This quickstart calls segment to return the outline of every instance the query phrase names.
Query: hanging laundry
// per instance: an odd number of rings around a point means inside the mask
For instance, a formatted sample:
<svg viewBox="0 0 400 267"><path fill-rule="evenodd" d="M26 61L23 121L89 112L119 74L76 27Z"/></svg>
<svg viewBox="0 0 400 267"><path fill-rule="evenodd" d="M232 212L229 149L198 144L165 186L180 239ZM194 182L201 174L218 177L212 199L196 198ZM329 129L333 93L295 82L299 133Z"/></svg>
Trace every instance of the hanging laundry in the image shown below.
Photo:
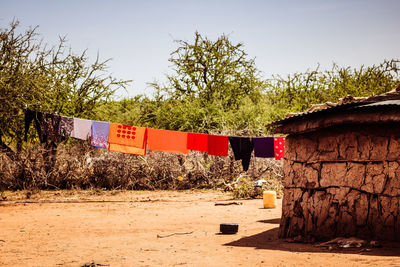
<svg viewBox="0 0 400 267"><path fill-rule="evenodd" d="M40 123L42 139L41 141L43 142L47 142L48 141L57 143L61 142L64 138L61 134L61 130L60 126L61 118L62 117L57 114L55 114L43 113L42 117L42 121L39 121Z"/></svg>
<svg viewBox="0 0 400 267"><path fill-rule="evenodd" d="M178 153L187 154L189 151L187 147L188 133L184 132L165 130L148 128L148 148L152 150L164 151L165 152Z"/></svg>
<svg viewBox="0 0 400 267"><path fill-rule="evenodd" d="M207 152L208 148L208 134L194 133L188 133L187 138L187 149L192 150Z"/></svg>
<svg viewBox="0 0 400 267"><path fill-rule="evenodd" d="M61 134L65 136L69 136L70 137L72 135L74 123L74 119L70 117L61 116L60 126L61 130Z"/></svg>
<svg viewBox="0 0 400 267"><path fill-rule="evenodd" d="M72 135L71 133L71 137L83 140L88 140L88 139L91 135L91 131L92 121L90 120L82 119L78 118L74 118L73 121L74 121Z"/></svg>
<svg viewBox="0 0 400 267"><path fill-rule="evenodd" d="M34 121L34 124L39 136L40 143L52 142L57 143L63 141L63 136L61 135L61 131L60 126L61 116L54 114L45 113L29 110L25 110L25 133L24 140L27 141L27 136L31 122Z"/></svg>
<svg viewBox="0 0 400 267"><path fill-rule="evenodd" d="M25 109L24 123L25 121L25 128L24 141L27 141L27 138L29 130L30 125L34 120L34 126L38 133L39 137L41 137L41 131L40 122L38 121L42 121L42 113L40 112L27 109L26 111Z"/></svg>
<svg viewBox="0 0 400 267"><path fill-rule="evenodd" d="M209 135L208 138L208 148L207 152L209 155L220 156L228 156L229 141L227 136L215 135Z"/></svg>
<svg viewBox="0 0 400 267"><path fill-rule="evenodd" d="M109 128L108 141L109 145L108 146L108 151L114 151L131 154L142 155L146 155L147 128L127 125L121 124L111 123Z"/></svg>
<svg viewBox="0 0 400 267"><path fill-rule="evenodd" d="M242 160L242 164L244 171L247 171L249 167L250 160L252 151L253 151L254 146L252 137L239 137L229 136L228 139L234 153L235 160Z"/></svg>
<svg viewBox="0 0 400 267"><path fill-rule="evenodd" d="M106 122L94 121L92 122L91 135L91 145L96 147L103 148L107 148L108 146L108 139L109 133L110 123Z"/></svg>
<svg viewBox="0 0 400 267"><path fill-rule="evenodd" d="M269 158L273 158L274 156L274 137L255 137L254 139L253 137L254 147L254 156L256 157Z"/></svg>
<svg viewBox="0 0 400 267"><path fill-rule="evenodd" d="M124 145L114 144L110 144L109 142L108 149L110 151L121 152L121 153L137 155L142 155L142 156L146 155L146 148L138 148Z"/></svg>
<svg viewBox="0 0 400 267"><path fill-rule="evenodd" d="M276 160L280 160L284 158L285 141L285 137L275 137L274 140L274 150L275 158Z"/></svg>

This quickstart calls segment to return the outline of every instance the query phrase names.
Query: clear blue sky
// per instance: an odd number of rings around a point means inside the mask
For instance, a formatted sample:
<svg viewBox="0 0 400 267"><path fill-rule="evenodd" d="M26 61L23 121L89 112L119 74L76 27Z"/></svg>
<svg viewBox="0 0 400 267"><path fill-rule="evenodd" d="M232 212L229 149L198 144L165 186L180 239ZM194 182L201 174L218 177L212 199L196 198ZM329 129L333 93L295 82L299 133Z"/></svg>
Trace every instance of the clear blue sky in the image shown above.
<svg viewBox="0 0 400 267"><path fill-rule="evenodd" d="M157 80L162 82L169 69L168 57L176 47L174 39L192 40L196 30L211 39L215 39L223 33L230 35L232 41L244 43L244 48L250 57L255 57L257 66L267 78L274 74L284 75L315 68L320 62L322 69L330 68L334 61L342 66L358 67L363 64L368 65L377 64L386 59L400 59L400 0L357 0L283 1L191 0L149 0L145 1L99 0L76 1L38 0L0 0L0 28L6 27L13 18L20 20L22 28L39 25L39 32L46 43L55 44L59 35L66 35L73 50L79 52L88 47L90 56L93 60L98 51L102 59L111 58L110 71L118 78L134 80L127 92L118 92L122 96L133 96L141 93L152 94L146 83Z"/></svg>

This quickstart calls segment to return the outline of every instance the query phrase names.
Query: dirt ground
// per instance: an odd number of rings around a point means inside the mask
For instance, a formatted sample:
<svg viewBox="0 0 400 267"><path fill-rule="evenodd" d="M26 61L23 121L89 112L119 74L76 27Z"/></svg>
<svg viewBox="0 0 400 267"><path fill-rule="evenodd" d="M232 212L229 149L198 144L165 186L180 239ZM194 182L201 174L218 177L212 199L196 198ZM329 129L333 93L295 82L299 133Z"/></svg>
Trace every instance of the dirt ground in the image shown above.
<svg viewBox="0 0 400 267"><path fill-rule="evenodd" d="M5 192L2 196L5 200L0 202L0 266L84 266L164 266L331 266L400 266L400 245L395 243L387 244L383 243L383 248L374 248L369 251L360 252L360 248L327 250L327 248L318 248L311 244L288 243L277 238L281 208L281 201L277 209L262 209L262 199L246 200L235 200L243 205L215 206L215 203L231 202L230 195L214 191L190 191L178 192L174 191L150 192L53 191L42 192L26 197L26 192L13 193ZM232 235L219 235L219 224L223 222L239 223L239 233Z"/></svg>

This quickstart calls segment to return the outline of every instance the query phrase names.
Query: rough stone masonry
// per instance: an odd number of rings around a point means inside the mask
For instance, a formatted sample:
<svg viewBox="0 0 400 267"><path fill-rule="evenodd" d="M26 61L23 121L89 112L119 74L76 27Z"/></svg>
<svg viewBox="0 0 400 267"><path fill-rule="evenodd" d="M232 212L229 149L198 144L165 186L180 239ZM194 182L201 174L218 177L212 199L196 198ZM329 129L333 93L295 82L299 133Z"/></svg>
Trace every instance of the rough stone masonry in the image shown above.
<svg viewBox="0 0 400 267"><path fill-rule="evenodd" d="M353 125L349 124L329 127L316 131L298 134L294 133L287 135L284 168L284 193L282 215L279 234L280 238L301 236L307 240L324 240L339 236L355 236L367 239L394 240L400 240L400 125L397 121L392 123L381 123Z"/></svg>

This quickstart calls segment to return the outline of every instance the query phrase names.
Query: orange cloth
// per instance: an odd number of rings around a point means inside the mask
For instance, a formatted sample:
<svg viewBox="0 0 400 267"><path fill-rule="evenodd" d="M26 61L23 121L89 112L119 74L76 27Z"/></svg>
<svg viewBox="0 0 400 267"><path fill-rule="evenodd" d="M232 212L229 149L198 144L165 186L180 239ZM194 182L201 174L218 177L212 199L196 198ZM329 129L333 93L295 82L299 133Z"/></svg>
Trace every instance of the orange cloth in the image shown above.
<svg viewBox="0 0 400 267"><path fill-rule="evenodd" d="M109 143L108 150L111 151L115 151L124 153L129 154L141 155L145 155L146 153L146 148L142 148L144 149L134 147L126 146L122 145L114 144Z"/></svg>
<svg viewBox="0 0 400 267"><path fill-rule="evenodd" d="M189 151L187 147L187 132L172 131L168 130L154 129L148 128L148 148L152 150L164 151L165 152L180 153L187 154Z"/></svg>
<svg viewBox="0 0 400 267"><path fill-rule="evenodd" d="M108 149L110 151L114 151L131 154L146 155L146 150L147 128L120 124L112 123L111 122L110 127L108 141L109 144Z"/></svg>

